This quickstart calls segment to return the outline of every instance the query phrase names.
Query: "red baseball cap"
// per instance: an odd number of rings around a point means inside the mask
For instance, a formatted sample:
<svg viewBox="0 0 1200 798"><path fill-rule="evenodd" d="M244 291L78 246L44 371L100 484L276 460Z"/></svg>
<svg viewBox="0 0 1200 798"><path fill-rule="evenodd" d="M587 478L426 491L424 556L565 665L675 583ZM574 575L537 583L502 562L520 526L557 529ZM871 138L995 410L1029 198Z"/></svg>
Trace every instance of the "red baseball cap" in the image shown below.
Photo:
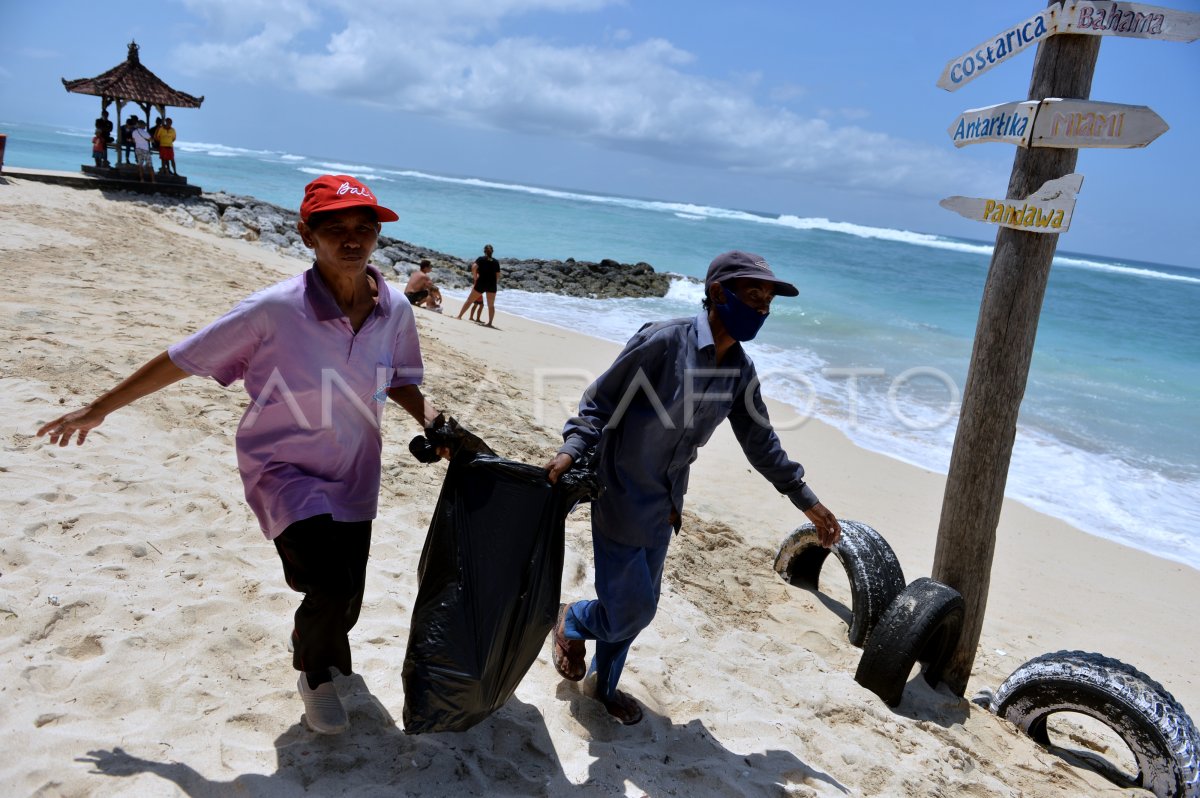
<svg viewBox="0 0 1200 798"><path fill-rule="evenodd" d="M399 217L395 212L378 204L376 197L366 185L352 176L344 175L322 175L309 183L305 189L305 195L300 207L300 218L305 221L314 213L357 207L371 207L380 222L388 222L397 221Z"/></svg>

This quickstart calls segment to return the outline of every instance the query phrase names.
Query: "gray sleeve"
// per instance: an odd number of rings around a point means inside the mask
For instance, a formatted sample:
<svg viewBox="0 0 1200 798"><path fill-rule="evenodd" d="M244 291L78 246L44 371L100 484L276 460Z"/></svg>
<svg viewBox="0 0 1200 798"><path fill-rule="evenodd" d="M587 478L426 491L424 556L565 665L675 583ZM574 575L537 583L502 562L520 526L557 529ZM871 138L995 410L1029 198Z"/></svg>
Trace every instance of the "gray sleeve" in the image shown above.
<svg viewBox="0 0 1200 798"><path fill-rule="evenodd" d="M644 326L629 342L611 366L586 389L580 401L577 415L567 421L563 430L564 443L558 451L571 455L576 461L585 452L598 445L604 429L616 410L626 398L625 393L639 370L644 372L660 369L667 346L667 335L661 334L644 335ZM653 373L650 378L651 385L657 382Z"/></svg>
<svg viewBox="0 0 1200 798"><path fill-rule="evenodd" d="M805 468L788 457L770 422L766 406L761 397L757 376L752 366L744 372L741 389L735 399L729 422L750 464L769 481L800 510L807 510L820 502L810 487L804 482Z"/></svg>

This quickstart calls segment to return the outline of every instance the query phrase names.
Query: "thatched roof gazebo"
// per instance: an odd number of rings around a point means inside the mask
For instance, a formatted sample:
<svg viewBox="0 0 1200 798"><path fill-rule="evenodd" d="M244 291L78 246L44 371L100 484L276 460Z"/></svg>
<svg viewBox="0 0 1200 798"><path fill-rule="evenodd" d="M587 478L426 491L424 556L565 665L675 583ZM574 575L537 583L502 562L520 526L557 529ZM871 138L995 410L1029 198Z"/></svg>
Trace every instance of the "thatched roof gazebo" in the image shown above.
<svg viewBox="0 0 1200 798"><path fill-rule="evenodd" d="M203 96L197 97L170 87L140 62L138 45L132 40L128 46L127 60L96 77L71 80L62 79L63 85L68 92L99 96L102 101L102 116L114 101L118 112L114 130L119 130L122 124L121 115L123 107L128 103L133 103L143 111L145 119L149 125L152 108L157 110L157 114L166 118L166 107L199 108L204 100ZM121 158L122 152L118 147L118 163L125 163Z"/></svg>

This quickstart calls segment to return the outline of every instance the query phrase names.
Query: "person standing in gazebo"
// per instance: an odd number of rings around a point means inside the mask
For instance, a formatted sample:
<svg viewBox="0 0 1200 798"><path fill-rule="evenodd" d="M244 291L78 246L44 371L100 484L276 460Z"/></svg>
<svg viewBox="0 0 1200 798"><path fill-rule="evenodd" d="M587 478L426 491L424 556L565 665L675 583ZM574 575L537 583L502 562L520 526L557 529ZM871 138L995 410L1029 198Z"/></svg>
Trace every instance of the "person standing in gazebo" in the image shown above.
<svg viewBox="0 0 1200 798"><path fill-rule="evenodd" d="M145 121L138 120L132 134L132 139L134 144L139 175L139 182L144 182L144 175L148 172L151 183L155 182L155 177L150 146L150 136Z"/></svg>
<svg viewBox="0 0 1200 798"><path fill-rule="evenodd" d="M106 142L104 136L98 128L94 134L92 142L92 153L96 168L101 168L105 165L106 153Z"/></svg>
<svg viewBox="0 0 1200 798"><path fill-rule="evenodd" d="M96 132L102 139L104 146L104 154L103 163L97 163L97 166L109 166L107 154L107 145L113 142L113 122L109 119L109 114L107 110L102 110L101 116L97 118L95 124Z"/></svg>
<svg viewBox="0 0 1200 798"><path fill-rule="evenodd" d="M134 148L133 132L138 128L138 117L131 114L121 126L119 130L119 137L118 146L123 152L125 164L133 162L132 155Z"/></svg>
<svg viewBox="0 0 1200 798"><path fill-rule="evenodd" d="M156 132L155 136L158 146L162 173L178 175L174 158L173 146L178 132L173 127L172 118L166 118Z"/></svg>

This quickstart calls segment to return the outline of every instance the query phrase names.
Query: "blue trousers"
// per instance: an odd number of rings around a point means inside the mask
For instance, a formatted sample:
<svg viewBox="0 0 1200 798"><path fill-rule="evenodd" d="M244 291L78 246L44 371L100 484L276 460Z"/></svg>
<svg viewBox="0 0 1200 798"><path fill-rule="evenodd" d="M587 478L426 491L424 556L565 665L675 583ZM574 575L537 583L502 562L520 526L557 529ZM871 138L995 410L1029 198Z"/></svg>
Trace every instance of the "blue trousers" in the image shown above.
<svg viewBox="0 0 1200 798"><path fill-rule="evenodd" d="M661 581L668 545L647 548L624 545L604 537L593 530L596 599L575 602L569 608L564 622L565 636L570 639L597 641L590 669L597 673L597 689L600 697L607 699L615 695L628 652L635 638L654 619L660 595Z"/></svg>

